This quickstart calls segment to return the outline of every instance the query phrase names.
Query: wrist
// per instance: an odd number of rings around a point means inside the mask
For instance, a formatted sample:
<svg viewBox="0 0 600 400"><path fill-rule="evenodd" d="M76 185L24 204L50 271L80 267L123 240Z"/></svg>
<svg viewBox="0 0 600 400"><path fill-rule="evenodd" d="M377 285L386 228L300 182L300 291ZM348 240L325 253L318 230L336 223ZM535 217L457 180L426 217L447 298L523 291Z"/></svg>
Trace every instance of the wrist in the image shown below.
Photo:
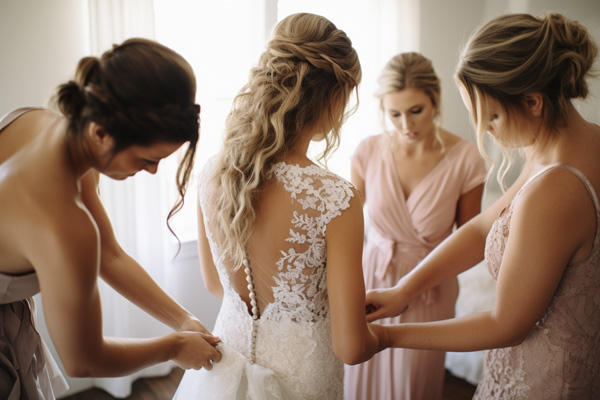
<svg viewBox="0 0 600 400"><path fill-rule="evenodd" d="M410 288L406 283L405 278L406 277L402 277L398 282L392 289L395 300L399 303L408 304L411 300L416 294L411 293Z"/></svg>
<svg viewBox="0 0 600 400"><path fill-rule="evenodd" d="M202 323L195 317L191 315L189 317L180 323L178 328L176 329L178 332L187 331L192 331L203 332L208 333L208 332Z"/></svg>
<svg viewBox="0 0 600 400"><path fill-rule="evenodd" d="M167 353L166 351L167 360L161 360L161 362L174 360L180 352L182 338L181 334L177 332L173 332L166 335L161 338L164 338L167 345Z"/></svg>
<svg viewBox="0 0 600 400"><path fill-rule="evenodd" d="M381 342L382 340L382 346L381 350L392 348L394 347L392 331L391 326L383 326L382 329Z"/></svg>

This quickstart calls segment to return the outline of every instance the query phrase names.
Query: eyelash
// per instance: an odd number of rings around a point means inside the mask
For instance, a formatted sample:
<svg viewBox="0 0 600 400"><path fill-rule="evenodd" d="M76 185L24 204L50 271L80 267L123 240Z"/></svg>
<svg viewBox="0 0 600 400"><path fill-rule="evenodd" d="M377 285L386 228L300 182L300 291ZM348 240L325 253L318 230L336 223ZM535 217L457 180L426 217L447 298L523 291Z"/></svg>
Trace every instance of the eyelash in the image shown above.
<svg viewBox="0 0 600 400"><path fill-rule="evenodd" d="M416 110L411 110L410 113L415 115L420 114L423 110L422 106L421 108L415 109ZM392 118L396 118L400 116L402 114L398 113L393 113L391 114L390 114Z"/></svg>

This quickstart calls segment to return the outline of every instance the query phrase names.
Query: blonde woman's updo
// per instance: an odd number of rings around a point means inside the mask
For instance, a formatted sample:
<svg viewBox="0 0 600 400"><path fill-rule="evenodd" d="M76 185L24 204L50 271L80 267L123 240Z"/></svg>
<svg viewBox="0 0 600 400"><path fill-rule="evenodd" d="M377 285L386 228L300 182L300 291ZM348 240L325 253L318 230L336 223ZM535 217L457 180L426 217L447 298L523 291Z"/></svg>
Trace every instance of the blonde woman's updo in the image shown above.
<svg viewBox="0 0 600 400"><path fill-rule="evenodd" d="M480 137L484 135L487 123L492 116L490 100L500 105L509 116L520 112L522 100L525 94L534 92L542 94L544 103L543 111L544 125L552 130L565 126L571 98L585 98L588 94L588 85L585 79L589 74L597 54L597 47L584 26L559 14L547 13L537 17L526 14L510 14L497 17L486 23L472 35L461 54L456 73L456 80L464 86L470 96L473 122Z"/></svg>
<svg viewBox="0 0 600 400"><path fill-rule="evenodd" d="M443 142L440 136L439 131L441 123L441 92L440 81L436 73L430 60L419 53L412 52L398 54L390 59L383 69L378 79L378 87L374 96L380 99L380 108L382 112L382 123L385 129L385 119L383 103L383 97L388 94L411 88L423 90L430 99L434 108L434 122L436 139L443 148Z"/></svg>
<svg viewBox="0 0 600 400"><path fill-rule="evenodd" d="M250 236L254 216L254 201L265 180L269 167L316 130L322 130L325 138L324 158L339 145L340 128L348 115L346 106L352 93L361 81L361 69L358 56L347 35L326 18L313 14L301 13L289 16L281 21L275 28L268 44L255 67L251 69L248 82L234 99L232 109L226 121L224 144L214 172L214 177L220 190L215 201L220 205L216 229L223 239L224 246L222 250L239 265L244 256L246 244Z"/></svg>

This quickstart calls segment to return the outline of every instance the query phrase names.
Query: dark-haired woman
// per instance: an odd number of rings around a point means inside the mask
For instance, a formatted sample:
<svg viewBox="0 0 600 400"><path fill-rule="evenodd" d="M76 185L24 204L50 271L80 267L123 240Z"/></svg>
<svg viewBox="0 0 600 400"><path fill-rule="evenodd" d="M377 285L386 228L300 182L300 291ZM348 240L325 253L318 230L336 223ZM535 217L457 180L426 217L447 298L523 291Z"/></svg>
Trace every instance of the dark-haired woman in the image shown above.
<svg viewBox="0 0 600 400"><path fill-rule="evenodd" d="M60 112L28 108L14 110L0 119L0 283L0 399L52 399L65 389L64 381L34 327L31 296L41 291L46 322L53 342L68 374L75 377L125 375L153 364L170 360L184 368L211 367L211 362L220 360L220 354L214 347L217 341L198 320L166 294L134 259L124 252L117 242L97 192L99 172L115 179L124 179L142 170L155 173L159 162L183 145L188 144L177 178L179 193L184 196L199 134L199 107L195 102L195 78L191 67L179 54L155 42L132 38L99 57L86 57L79 62L74 80L60 86L55 99ZM125 297L176 331L165 336L146 339L107 338L103 336L101 306L97 282L99 276Z"/></svg>

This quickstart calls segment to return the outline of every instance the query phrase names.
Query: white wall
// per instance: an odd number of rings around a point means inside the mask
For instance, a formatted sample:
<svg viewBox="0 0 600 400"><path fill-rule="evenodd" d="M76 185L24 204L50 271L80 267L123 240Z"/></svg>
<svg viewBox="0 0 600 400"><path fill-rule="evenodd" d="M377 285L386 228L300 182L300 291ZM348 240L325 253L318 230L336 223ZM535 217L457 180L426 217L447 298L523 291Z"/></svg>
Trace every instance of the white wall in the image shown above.
<svg viewBox="0 0 600 400"><path fill-rule="evenodd" d="M44 106L58 84L71 78L78 60L87 54L87 2L82 0L0 0L0 48L2 61L0 65L0 116L14 108L24 106Z"/></svg>
<svg viewBox="0 0 600 400"><path fill-rule="evenodd" d="M454 72L461 47L471 33L480 23L484 9L484 3L478 0L455 0L451 1L435 0L421 0L420 35L420 52L431 60L436 71L441 80L442 89L442 102L443 126L452 132L470 140L474 140L474 134L469 122L468 115L454 81Z"/></svg>

